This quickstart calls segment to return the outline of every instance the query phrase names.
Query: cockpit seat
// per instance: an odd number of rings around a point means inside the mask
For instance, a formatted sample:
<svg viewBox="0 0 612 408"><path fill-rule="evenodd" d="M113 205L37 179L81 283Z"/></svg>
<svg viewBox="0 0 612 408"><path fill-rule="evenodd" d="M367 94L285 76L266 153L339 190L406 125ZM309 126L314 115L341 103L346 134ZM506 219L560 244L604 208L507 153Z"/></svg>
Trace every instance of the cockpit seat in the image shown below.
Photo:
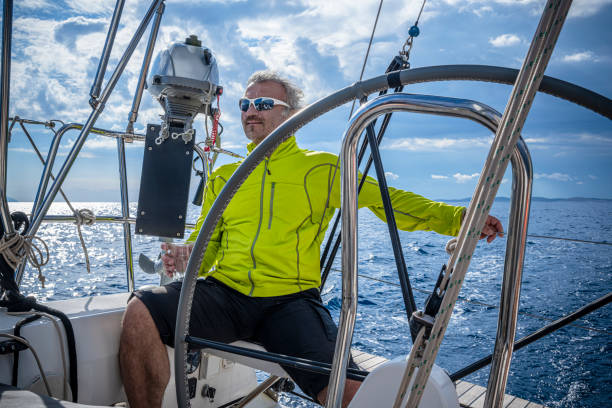
<svg viewBox="0 0 612 408"><path fill-rule="evenodd" d="M32 408L93 408L98 406L81 404L60 400L46 396L40 395L33 392L24 390L4 384L0 384L0 408L21 408L25 407Z"/></svg>

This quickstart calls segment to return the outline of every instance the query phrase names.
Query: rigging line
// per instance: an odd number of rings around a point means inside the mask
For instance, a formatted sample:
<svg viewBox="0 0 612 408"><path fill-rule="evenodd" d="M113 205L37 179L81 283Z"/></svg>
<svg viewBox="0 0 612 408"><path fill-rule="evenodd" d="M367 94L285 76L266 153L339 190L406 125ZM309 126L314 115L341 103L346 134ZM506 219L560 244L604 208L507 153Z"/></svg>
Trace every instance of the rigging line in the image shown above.
<svg viewBox="0 0 612 408"><path fill-rule="evenodd" d="M358 276L367 279L376 281L398 287L401 286L397 283L393 282L359 273L358 272ZM464 302L496 309L500 306L485 303L483 302L471 300L461 297L458 299ZM596 332L608 335L612 335L612 332L605 330L579 325L573 324L568 325L570 326ZM526 312L519 311L519 314L529 317L551 322L558 320L556 319L550 318L539 315ZM432 292L419 288L413 287L412 289L421 293L429 294ZM336 268L331 269L337 272L341 272L341 270Z"/></svg>
<svg viewBox="0 0 612 408"><path fill-rule="evenodd" d="M80 242L84 253L84 257L86 262L86 267L89 274L90 272L90 261L88 253L81 230L81 225L83 224L91 225L95 219L95 215L91 210L83 209L78 210L74 208L62 189L60 187L59 192L74 215L76 220L77 230ZM20 126L34 149L39 159L44 166L46 163L35 142L25 127L22 119L15 116L15 120L19 121ZM51 172L49 174L51 179L55 181L55 178Z"/></svg>
<svg viewBox="0 0 612 408"><path fill-rule="evenodd" d="M416 20L414 24L414 26L417 26L419 21L425 5L426 1L427 0L423 0L420 11L419 12Z"/></svg>
<svg viewBox="0 0 612 408"><path fill-rule="evenodd" d="M612 242L602 241L595 241L576 239L551 236L538 235L528 234L527 237L539 238L555 240L560 240L576 242L583 243L587 243L612 246Z"/></svg>
<svg viewBox="0 0 612 408"><path fill-rule="evenodd" d="M377 25L379 17L383 3L383 0L380 1L375 21L371 34L371 35L367 49L364 59L359 79L360 82L362 80L366 64L368 59L371 46ZM354 110L355 104L355 98L353 100L349 116L349 120L352 115Z"/></svg>
<svg viewBox="0 0 612 408"><path fill-rule="evenodd" d="M598 299L561 318L514 342L513 353L528 345L568 325L572 322L608 304L612 301L612 291ZM491 363L492 359L492 354L489 355L473 363L450 375L450 379L454 382L478 370Z"/></svg>

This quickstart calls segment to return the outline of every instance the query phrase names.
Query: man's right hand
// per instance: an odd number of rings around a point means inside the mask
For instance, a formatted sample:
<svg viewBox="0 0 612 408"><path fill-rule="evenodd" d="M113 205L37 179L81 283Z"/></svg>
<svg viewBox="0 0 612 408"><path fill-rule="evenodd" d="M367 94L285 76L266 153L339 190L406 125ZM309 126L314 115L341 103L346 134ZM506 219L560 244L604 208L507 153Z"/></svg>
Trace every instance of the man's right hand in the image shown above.
<svg viewBox="0 0 612 408"><path fill-rule="evenodd" d="M163 254L161 258L163 263L166 275L172 278L175 273L184 273L189 259L190 254L193 248L193 244L179 244L165 243L165 242L161 244L161 249L163 250Z"/></svg>

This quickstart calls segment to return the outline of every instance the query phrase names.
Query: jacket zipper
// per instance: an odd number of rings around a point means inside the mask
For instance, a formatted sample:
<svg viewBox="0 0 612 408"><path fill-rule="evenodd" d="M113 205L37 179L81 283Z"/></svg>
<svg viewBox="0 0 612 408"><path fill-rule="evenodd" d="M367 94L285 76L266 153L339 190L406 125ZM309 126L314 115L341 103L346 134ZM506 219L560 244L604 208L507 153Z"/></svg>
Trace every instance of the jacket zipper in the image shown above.
<svg viewBox="0 0 612 408"><path fill-rule="evenodd" d="M263 174L262 179L260 195L260 214L259 221L256 234L253 240L250 252L253 263L253 268L249 270L248 275L249 280L251 284L251 289L248 296L252 296L253 291L255 286L254 282L252 278L252 270L256 268L256 261L254 255L254 248L259 235L263 218L263 199L266 173L269 172L267 168L269 159L266 159L265 161Z"/></svg>
<svg viewBox="0 0 612 408"><path fill-rule="evenodd" d="M273 206L275 187L275 182L272 182L271 185L271 196L270 200L269 217L268 230L272 229L271 228L272 221L273 217Z"/></svg>

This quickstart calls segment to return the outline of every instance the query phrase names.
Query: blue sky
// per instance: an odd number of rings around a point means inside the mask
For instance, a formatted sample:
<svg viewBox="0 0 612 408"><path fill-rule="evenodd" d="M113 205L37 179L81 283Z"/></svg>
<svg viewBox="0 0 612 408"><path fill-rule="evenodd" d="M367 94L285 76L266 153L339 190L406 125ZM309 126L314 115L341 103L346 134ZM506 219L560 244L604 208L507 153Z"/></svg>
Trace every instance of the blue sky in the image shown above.
<svg viewBox="0 0 612 408"><path fill-rule="evenodd" d="M246 79L255 70L270 68L284 73L304 88L308 104L358 79L379 1L323 0L262 1L168 0L156 51L195 33L216 55L225 92L222 99L223 147L244 154L246 142L239 121L237 99L242 95ZM60 119L66 122L83 123L89 115L88 94L97 67L115 0L22 0L15 3L10 115L39 120ZM484 64L520 68L539 19L544 0L428 0L420 22L421 34L415 41L411 56L412 67L448 64ZM535 177L533 192L535 196L612 198L612 122L585 109L546 95L538 95L523 131L533 158ZM381 148L390 184L434 198L461 198L471 196L484 162L492 135L482 127L463 120L401 113L394 118ZM575 0L546 73L612 97L612 48L612 0ZM116 141L91 135L65 184L65 191L73 201L119 201ZM386 0L382 10L364 78L380 75L401 47L421 5L421 0L403 1ZM8 195L20 201L32 201L41 167L23 133L15 128L9 148ZM125 129L148 33L146 33L96 126L121 131ZM475 99L503 112L511 86L466 82L411 85L407 92ZM338 152L350 108L348 104L308 125L298 133L298 143L305 148ZM127 0L107 74L107 80L150 2L142 0ZM130 201L137 201L143 144L135 143L127 147ZM146 123L159 123L160 106L145 92L136 129L142 132ZM47 152L52 133L39 127L28 126L42 151ZM59 153L61 163L76 137L77 133L67 133ZM511 176L509 172L498 195L510 195ZM194 124L199 136L204 133L202 118ZM230 162L229 156L220 158L218 164Z"/></svg>

